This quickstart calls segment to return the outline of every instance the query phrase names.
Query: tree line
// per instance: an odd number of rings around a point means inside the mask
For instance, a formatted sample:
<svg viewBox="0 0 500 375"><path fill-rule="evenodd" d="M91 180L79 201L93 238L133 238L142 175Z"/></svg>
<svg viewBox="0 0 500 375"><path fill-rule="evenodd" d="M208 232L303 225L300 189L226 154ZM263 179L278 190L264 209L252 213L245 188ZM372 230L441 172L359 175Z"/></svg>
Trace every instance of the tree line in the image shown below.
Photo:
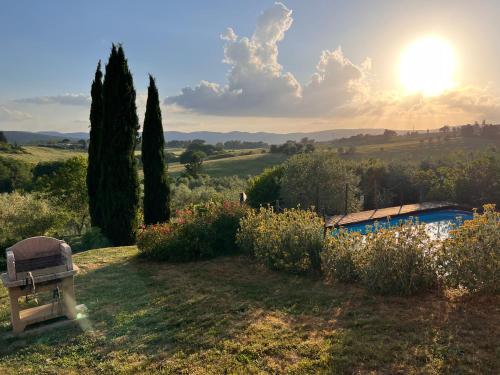
<svg viewBox="0 0 500 375"><path fill-rule="evenodd" d="M282 164L266 170L261 174L252 178L247 189L248 203L255 207L268 204L289 207L296 207L298 203L303 208L314 206L319 213L336 214L364 209L366 210L429 201L450 201L479 208L488 203L500 204L500 153L494 148L486 151L472 154L461 152L444 158L419 162L388 162L376 159L354 161L342 159L336 154L330 151L321 151L308 154L303 153L294 156Z"/></svg>
<svg viewBox="0 0 500 375"><path fill-rule="evenodd" d="M298 143L297 141L289 140L284 143L280 145L271 145L270 150L271 153L280 153L288 155L293 155L301 153L309 153L315 151L315 140L304 137Z"/></svg>
<svg viewBox="0 0 500 375"><path fill-rule="evenodd" d="M219 150L230 150L245 149L266 148L269 146L267 143L260 141L253 142L249 141L229 140L230 141L220 142L216 143L214 147ZM175 140L167 141L165 145L168 148L187 148L192 143L200 143L200 140L203 144L206 141L198 139L194 139L192 140Z"/></svg>

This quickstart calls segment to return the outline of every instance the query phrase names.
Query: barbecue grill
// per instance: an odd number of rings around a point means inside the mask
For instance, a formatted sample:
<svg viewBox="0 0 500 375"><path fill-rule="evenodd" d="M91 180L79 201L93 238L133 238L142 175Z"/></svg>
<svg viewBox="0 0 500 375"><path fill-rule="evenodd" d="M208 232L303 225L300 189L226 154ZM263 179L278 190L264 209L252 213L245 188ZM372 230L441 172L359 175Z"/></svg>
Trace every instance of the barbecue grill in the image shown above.
<svg viewBox="0 0 500 375"><path fill-rule="evenodd" d="M71 247L63 241L49 237L40 236L26 239L19 242L6 250L7 272L1 275L1 279L5 287L8 288L11 307L11 320L14 334L22 332L28 325L63 316L72 319L76 319L76 305L74 291L74 276L76 272L73 265ZM52 291L52 302L47 304L22 310L20 309L19 298L24 296L36 299L37 292Z"/></svg>

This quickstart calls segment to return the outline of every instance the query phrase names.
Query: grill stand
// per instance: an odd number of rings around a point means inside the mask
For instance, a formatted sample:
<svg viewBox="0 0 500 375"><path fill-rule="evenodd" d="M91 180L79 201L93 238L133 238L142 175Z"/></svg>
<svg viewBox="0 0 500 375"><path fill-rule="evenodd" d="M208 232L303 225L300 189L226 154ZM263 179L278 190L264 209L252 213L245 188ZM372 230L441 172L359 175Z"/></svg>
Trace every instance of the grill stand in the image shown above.
<svg viewBox="0 0 500 375"><path fill-rule="evenodd" d="M62 298L56 302L52 302L47 304L27 309L21 310L19 302L19 298L26 296L26 287L18 286L8 287L11 307L11 321L14 334L21 333L28 325L64 316L71 320L75 319L77 314L74 290L74 284L73 275L65 278L50 281L41 285L36 286L37 291L51 291L59 285L61 286L62 294Z"/></svg>

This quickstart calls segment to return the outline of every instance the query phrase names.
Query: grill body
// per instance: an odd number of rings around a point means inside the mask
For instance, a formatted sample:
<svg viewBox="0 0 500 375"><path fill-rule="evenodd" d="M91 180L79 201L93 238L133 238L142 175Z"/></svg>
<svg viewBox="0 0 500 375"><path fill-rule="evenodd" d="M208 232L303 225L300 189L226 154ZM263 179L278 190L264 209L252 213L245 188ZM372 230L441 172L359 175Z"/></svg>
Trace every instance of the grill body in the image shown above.
<svg viewBox="0 0 500 375"><path fill-rule="evenodd" d="M6 250L7 272L1 275L2 282L9 291L11 307L11 320L14 333L23 332L27 325L62 316L72 319L76 318L76 305L74 291L74 276L76 272L73 266L71 248L64 241L49 237L40 236L26 239L19 242ZM41 291L48 291L56 289L58 297L62 293L62 297L55 300L50 304L35 307L29 309L21 310L18 298Z"/></svg>

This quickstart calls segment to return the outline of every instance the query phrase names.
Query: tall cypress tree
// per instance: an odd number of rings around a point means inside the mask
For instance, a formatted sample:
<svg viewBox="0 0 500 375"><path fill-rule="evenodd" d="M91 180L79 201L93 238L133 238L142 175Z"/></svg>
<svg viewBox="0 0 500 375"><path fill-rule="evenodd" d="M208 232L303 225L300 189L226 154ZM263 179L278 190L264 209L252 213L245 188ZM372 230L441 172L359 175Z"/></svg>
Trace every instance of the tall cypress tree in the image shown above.
<svg viewBox="0 0 500 375"><path fill-rule="evenodd" d="M101 136L102 138L103 104L103 99L102 94L103 88L102 81L101 62L99 61L95 74L91 89L91 96L92 100L90 112L90 139L88 149L88 165L86 178L89 201L89 212L92 226L102 227L102 223L97 196L100 176Z"/></svg>
<svg viewBox="0 0 500 375"><path fill-rule="evenodd" d="M144 176L144 221L146 225L159 223L168 221L170 214L170 191L165 170L164 145L164 137L158 91L154 79L150 74L149 78L150 82L148 90L148 95L142 137L142 157Z"/></svg>
<svg viewBox="0 0 500 375"><path fill-rule="evenodd" d="M139 185L136 161L134 153L139 126L135 103L136 93L133 84L133 80L122 46L113 45L109 60L106 66L106 73L103 85L103 129L101 142L101 176L99 184L98 200L102 213L102 229L105 235L116 245L125 245L132 244L135 240L135 234L137 227L137 212L139 200Z"/></svg>

